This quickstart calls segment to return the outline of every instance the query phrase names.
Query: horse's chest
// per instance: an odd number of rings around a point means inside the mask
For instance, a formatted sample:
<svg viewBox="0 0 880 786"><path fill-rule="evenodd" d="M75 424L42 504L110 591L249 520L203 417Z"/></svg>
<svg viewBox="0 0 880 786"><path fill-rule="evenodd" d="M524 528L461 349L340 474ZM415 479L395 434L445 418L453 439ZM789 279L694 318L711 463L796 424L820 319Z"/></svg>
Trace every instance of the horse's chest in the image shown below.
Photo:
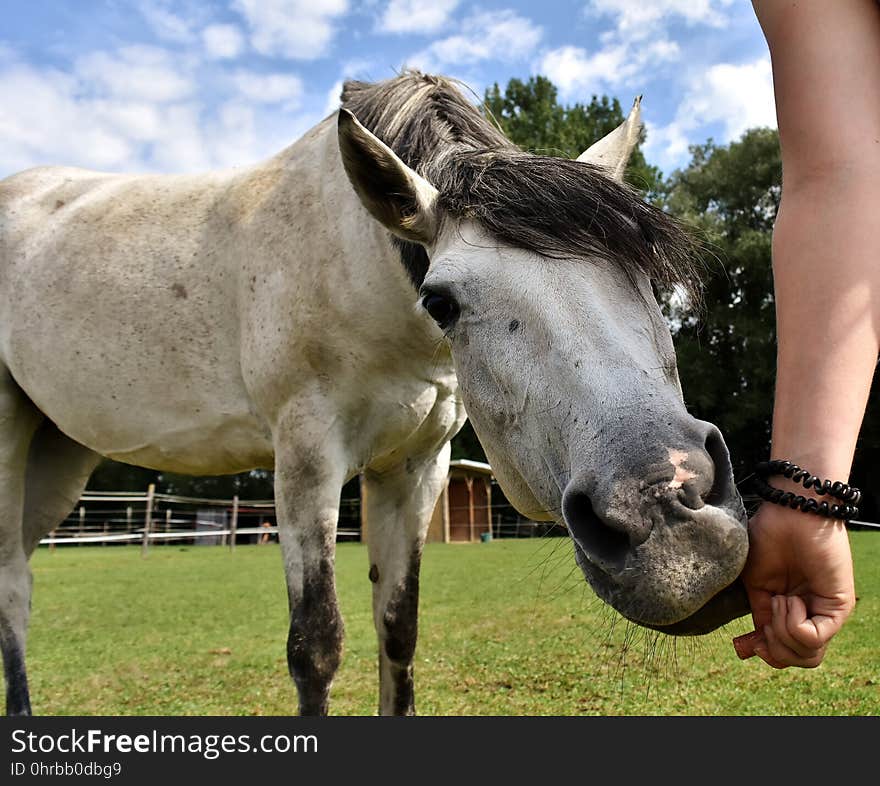
<svg viewBox="0 0 880 786"><path fill-rule="evenodd" d="M399 382L395 385L386 385L364 400L350 421L353 425L352 440L363 465L374 468L394 465L414 456L429 452L455 432L463 419L463 412L451 388L444 384L427 384L423 381L408 383Z"/></svg>

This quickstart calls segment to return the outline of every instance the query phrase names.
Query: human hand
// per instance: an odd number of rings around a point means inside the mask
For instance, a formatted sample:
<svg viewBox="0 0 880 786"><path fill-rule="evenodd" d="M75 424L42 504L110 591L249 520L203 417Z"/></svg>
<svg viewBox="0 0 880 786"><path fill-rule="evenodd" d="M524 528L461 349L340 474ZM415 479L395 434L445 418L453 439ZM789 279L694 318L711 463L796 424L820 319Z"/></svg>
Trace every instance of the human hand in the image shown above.
<svg viewBox="0 0 880 786"><path fill-rule="evenodd" d="M796 666L810 668L818 666L824 658L827 644L840 629L854 608L855 598L852 558L846 526L841 522L767 503L763 505L749 523L750 551L742 577L748 594L755 631L734 639L734 646L741 659L757 655L775 669Z"/></svg>

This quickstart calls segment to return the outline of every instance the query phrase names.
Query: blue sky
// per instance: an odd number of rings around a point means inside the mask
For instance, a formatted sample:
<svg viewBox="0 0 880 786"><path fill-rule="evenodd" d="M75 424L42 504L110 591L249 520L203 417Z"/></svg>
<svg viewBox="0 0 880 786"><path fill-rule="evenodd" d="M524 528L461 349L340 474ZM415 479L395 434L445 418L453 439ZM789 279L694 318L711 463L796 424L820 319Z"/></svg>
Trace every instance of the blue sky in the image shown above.
<svg viewBox="0 0 880 786"><path fill-rule="evenodd" d="M617 96L625 107L641 92L648 135L645 151L648 160L667 172L688 162L687 145L711 138L723 143L738 137L747 127L775 124L769 56L750 3L739 0L479 0L47 0L5 0L0 25L0 177L37 164L60 163L114 171L192 171L250 164L278 151L334 109L343 78L384 79L406 65L461 78L479 95L490 84L544 73L555 82L565 103L587 102L594 93Z"/></svg>

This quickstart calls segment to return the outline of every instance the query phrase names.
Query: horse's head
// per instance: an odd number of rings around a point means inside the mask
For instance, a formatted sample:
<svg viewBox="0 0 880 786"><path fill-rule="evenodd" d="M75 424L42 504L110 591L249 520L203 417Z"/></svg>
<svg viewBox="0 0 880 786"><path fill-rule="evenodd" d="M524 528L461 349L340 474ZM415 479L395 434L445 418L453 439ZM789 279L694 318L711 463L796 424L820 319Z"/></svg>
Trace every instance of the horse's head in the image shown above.
<svg viewBox="0 0 880 786"><path fill-rule="evenodd" d="M366 209L397 236L425 247L430 263L418 297L450 345L466 410L506 495L523 514L538 520L564 520L574 541L577 561L596 593L626 617L642 625L678 634L704 633L749 611L738 577L746 559L748 542L744 509L733 480L728 452L717 427L691 417L683 404L671 334L651 290L651 277L669 278L690 252L685 236L666 215L647 205L622 184L622 174L640 128L637 105L627 122L574 161L533 156L508 148L493 151L451 150L423 178L344 109L339 116L339 139L345 170Z"/></svg>

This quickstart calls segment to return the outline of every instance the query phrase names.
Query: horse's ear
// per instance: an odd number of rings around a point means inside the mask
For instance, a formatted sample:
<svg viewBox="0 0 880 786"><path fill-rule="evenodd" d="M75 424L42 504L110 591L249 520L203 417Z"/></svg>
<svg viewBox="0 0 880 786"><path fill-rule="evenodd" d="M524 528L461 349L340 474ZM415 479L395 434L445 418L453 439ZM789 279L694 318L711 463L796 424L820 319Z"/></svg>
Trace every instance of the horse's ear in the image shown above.
<svg viewBox="0 0 880 786"><path fill-rule="evenodd" d="M613 131L595 143L578 157L577 161L587 162L604 168L613 179L623 183L625 169L632 153L639 141L642 128L640 106L642 95L635 98L632 108L626 120Z"/></svg>
<svg viewBox="0 0 880 786"><path fill-rule="evenodd" d="M361 201L373 217L398 236L406 240L427 244L433 242L437 230L436 203L438 192L430 183L409 167L386 145L361 124L352 113L343 108L339 110L338 123L339 148L346 173Z"/></svg>

